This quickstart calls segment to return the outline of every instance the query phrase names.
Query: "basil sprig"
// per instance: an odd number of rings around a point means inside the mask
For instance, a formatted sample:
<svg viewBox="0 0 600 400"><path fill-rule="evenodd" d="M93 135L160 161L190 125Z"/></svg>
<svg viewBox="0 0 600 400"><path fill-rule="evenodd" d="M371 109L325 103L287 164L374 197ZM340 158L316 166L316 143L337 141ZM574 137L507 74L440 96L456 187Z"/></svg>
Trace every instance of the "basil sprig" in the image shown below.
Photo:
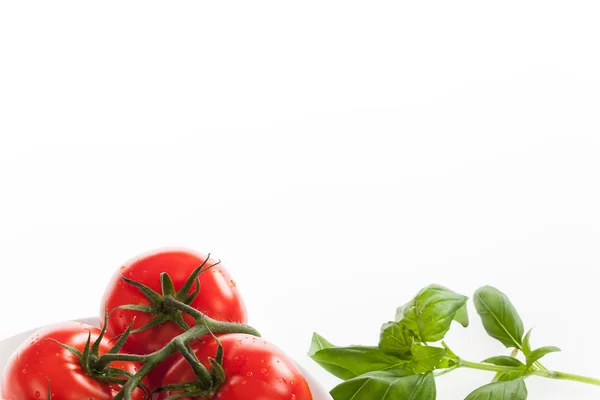
<svg viewBox="0 0 600 400"><path fill-rule="evenodd" d="M343 381L330 392L334 400L436 400L435 378L459 368L469 368L495 372L492 382L465 394L465 400L526 400L528 395L525 379L532 376L575 381L600 386L600 380L548 370L540 363L540 359L551 353L561 351L557 347L549 346L531 349L531 330L525 333L524 325L516 309L505 294L489 285L476 290L473 300L476 310L488 335L497 340L512 351L511 355L496 355L479 362L470 362L458 357L443 340L454 321L466 328L470 324L467 309L468 298L440 285L430 285L420 291L407 303L397 309L395 320L382 324L378 346L336 346L315 332L308 355L326 370Z"/></svg>

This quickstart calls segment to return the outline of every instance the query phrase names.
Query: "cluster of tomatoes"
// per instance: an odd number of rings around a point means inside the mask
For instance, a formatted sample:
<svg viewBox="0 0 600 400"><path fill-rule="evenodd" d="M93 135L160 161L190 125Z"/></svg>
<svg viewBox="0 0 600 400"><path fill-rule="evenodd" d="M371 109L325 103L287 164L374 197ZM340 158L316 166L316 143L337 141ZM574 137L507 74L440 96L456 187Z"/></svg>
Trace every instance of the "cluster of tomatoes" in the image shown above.
<svg viewBox="0 0 600 400"><path fill-rule="evenodd" d="M19 348L9 361L2 378L2 400L54 399L59 400L103 400L122 398L123 388L144 366L143 356L158 353L199 323L192 313L168 309L161 301L170 293L182 303L214 321L243 324L247 323L247 312L235 282L223 266L203 254L181 249L168 249L145 254L132 260L121 267L110 282L102 300L99 322L103 330L82 323L66 322L41 329ZM174 352L154 365L138 386L131 391L130 399L200 399L209 397L225 400L312 400L307 381L292 360L269 342L247 333L214 334L210 333L185 344L184 352ZM218 386L207 396L205 391L197 391L199 371L210 371L210 375L220 377ZM190 288L190 277L200 266L206 266L194 279ZM203 365L192 369L195 360Z"/></svg>

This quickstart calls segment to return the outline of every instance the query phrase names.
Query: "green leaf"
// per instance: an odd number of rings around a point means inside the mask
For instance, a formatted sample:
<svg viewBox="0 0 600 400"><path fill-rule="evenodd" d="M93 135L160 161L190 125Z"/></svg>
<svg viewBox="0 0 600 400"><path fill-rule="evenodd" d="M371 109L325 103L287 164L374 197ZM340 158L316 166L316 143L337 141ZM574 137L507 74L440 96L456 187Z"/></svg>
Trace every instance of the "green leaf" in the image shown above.
<svg viewBox="0 0 600 400"><path fill-rule="evenodd" d="M443 359L436 365L436 369L443 369L452 367L456 365L459 360L459 358L447 345L443 340L441 343L445 351L445 355Z"/></svg>
<svg viewBox="0 0 600 400"><path fill-rule="evenodd" d="M531 335L533 328L528 331L523 340L522 350L525 356L528 356L531 352L531 346L530 341Z"/></svg>
<svg viewBox="0 0 600 400"><path fill-rule="evenodd" d="M464 307L468 299L467 297L456 293L440 285L431 285L421 290L413 300L397 310L396 316L396 320L405 325L422 342L435 342L443 339L456 315L459 310ZM464 322L464 315L458 317Z"/></svg>
<svg viewBox="0 0 600 400"><path fill-rule="evenodd" d="M409 367L410 361L401 360L397 358L387 355L374 347L353 346L351 347L343 347L320 350L310 357L329 372L341 379L347 380L371 371L379 371L397 368Z"/></svg>
<svg viewBox="0 0 600 400"><path fill-rule="evenodd" d="M410 362L388 355L384 353L376 347L356 346L344 347L336 347L316 333L313 337L312 344L308 355L323 368L335 376L345 380L354 378L367 372L387 370L406 367L410 367Z"/></svg>
<svg viewBox="0 0 600 400"><path fill-rule="evenodd" d="M458 359L459 358L448 346L443 340L441 343L443 347L446 351L446 355L454 359Z"/></svg>
<svg viewBox="0 0 600 400"><path fill-rule="evenodd" d="M501 372L497 373L493 380L493 382L503 382L510 381L523 377L527 374L527 370L525 369L521 369L523 370L515 370L507 372Z"/></svg>
<svg viewBox="0 0 600 400"><path fill-rule="evenodd" d="M545 346L547 347L542 347L532 351L527 357L527 366L529 367L535 363L537 361L548 354L561 351L558 347L552 346Z"/></svg>
<svg viewBox="0 0 600 400"><path fill-rule="evenodd" d="M413 299L401 307L397 308L396 313L395 321L405 326L415 335L418 333L419 329L416 320L416 312L415 314L416 306L416 299Z"/></svg>
<svg viewBox="0 0 600 400"><path fill-rule="evenodd" d="M486 385L479 388L474 391L465 398L465 400L526 400L528 394L526 386L522 377L511 381L501 382L497 382Z"/></svg>
<svg viewBox="0 0 600 400"><path fill-rule="evenodd" d="M492 357L485 360L482 362L485 363L492 364L500 366L517 367L518 369L512 371L506 372L498 372L493 379L492 382L498 382L509 381L525 376L527 372L527 367L521 361L514 357L506 356L495 356L497 357Z"/></svg>
<svg viewBox="0 0 600 400"><path fill-rule="evenodd" d="M483 363L494 364L494 365L503 366L518 367L525 368L525 363L524 365L521 361L514 357L506 356L496 356L487 359L483 361Z"/></svg>
<svg viewBox="0 0 600 400"><path fill-rule="evenodd" d="M454 360L447 358L443 358L435 367L435 369L446 369L452 367L456 365L456 363Z"/></svg>
<svg viewBox="0 0 600 400"><path fill-rule="evenodd" d="M469 326L469 317L466 303L465 305L458 309L455 315L454 320L460 324L465 328Z"/></svg>
<svg viewBox="0 0 600 400"><path fill-rule="evenodd" d="M329 348L333 348L337 346L332 344L323 337L317 333L314 333L312 339L311 344L308 355L312 357L317 351Z"/></svg>
<svg viewBox="0 0 600 400"><path fill-rule="evenodd" d="M440 363L446 354L446 349L437 347L420 345L418 344L413 344L412 349L413 361L412 361L414 372L419 373L426 373L434 370L436 366Z"/></svg>
<svg viewBox="0 0 600 400"><path fill-rule="evenodd" d="M431 373L424 375L409 375L403 376L397 373L383 372L371 372L347 381L334 388L331 392L332 397L336 400L390 400L394 399L427 400L435 400L436 396L436 390L434 378Z"/></svg>
<svg viewBox="0 0 600 400"><path fill-rule="evenodd" d="M475 307L482 320L484 327L489 335L498 340L508 348L513 347L522 350L522 340L524 332L523 322L516 310L506 295L493 287L487 286L476 291L474 298Z"/></svg>
<svg viewBox="0 0 600 400"><path fill-rule="evenodd" d="M384 352L401 358L405 358L410 355L413 338L410 332L406 326L397 322L390 322L382 325L379 344L379 348Z"/></svg>

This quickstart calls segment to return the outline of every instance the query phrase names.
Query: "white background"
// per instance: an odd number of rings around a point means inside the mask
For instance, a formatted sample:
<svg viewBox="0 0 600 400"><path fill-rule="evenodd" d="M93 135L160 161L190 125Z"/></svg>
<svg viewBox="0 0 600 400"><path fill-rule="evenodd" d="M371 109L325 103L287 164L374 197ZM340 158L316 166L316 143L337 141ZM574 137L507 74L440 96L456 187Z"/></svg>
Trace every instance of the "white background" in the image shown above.
<svg viewBox="0 0 600 400"><path fill-rule="evenodd" d="M435 281L467 294L484 284L497 285L510 295L529 327L534 326L533 345L559 345L565 352L549 357L546 364L561 370L599 376L598 278L600 226L599 156L600 56L598 49L600 5L596 1L282 2L145 2L9 1L0 2L0 263L2 274L0 339L36 325L95 314L107 279L122 262L139 253L163 245L181 245L212 252L226 263L245 296L253 325L313 372L330 389L336 382L304 356L314 329L336 344L376 344L379 325L420 288ZM476 316L470 329L454 328L448 340L458 354L475 361L506 350L485 335ZM530 399L596 399L599 388L529 379ZM461 370L439 380L439 400L461 399L490 374Z"/></svg>

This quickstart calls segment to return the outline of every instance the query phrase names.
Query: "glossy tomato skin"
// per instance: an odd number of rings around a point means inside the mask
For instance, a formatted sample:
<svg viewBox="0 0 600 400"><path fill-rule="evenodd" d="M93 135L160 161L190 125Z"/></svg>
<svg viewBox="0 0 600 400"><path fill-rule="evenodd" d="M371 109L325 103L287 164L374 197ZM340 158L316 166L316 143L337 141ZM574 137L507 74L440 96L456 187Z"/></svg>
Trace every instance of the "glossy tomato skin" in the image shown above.
<svg viewBox="0 0 600 400"><path fill-rule="evenodd" d="M3 374L2 385L2 400L38 400L47 398L48 382L51 386L52 399L63 400L80 400L84 399L105 400L113 399L120 389L120 385L101 382L86 375L81 366L78 358L70 352L62 348L59 344L47 339L51 338L65 344L70 345L82 351L91 332L92 344L99 335L99 330L88 325L74 322L67 322L49 326L37 332L26 341L21 346L10 359ZM140 365L130 362L112 362L110 366L128 371L133 374L139 369ZM100 346L100 356L108 351L111 346L108 339L103 339ZM143 393L142 389L135 389L133 396L135 400L143 400Z"/></svg>
<svg viewBox="0 0 600 400"><path fill-rule="evenodd" d="M157 292L161 293L160 273L165 272L169 274L176 290L180 289L192 272L206 260L206 255L186 249L160 249L137 257L124 264L114 275L105 292L100 312L100 321L103 322L105 312L112 310L119 306L128 304L149 305L148 299L141 294L140 290L126 283L121 279L121 275L144 284ZM201 289L199 295L190 305L214 319L225 321L247 323L246 309L236 284L224 267L221 264L199 275ZM168 322L159 326L130 336L125 345L124 350L136 354L149 354L165 346L169 341L183 331L173 323ZM107 326L107 334L110 338L121 334L126 330L132 319L136 317L134 328L138 328L150 322L154 317L145 313L125 310L118 310L110 314ZM193 327L194 319L186 314L184 318L189 325ZM211 259L207 266L217 261Z"/></svg>
<svg viewBox="0 0 600 400"><path fill-rule="evenodd" d="M292 360L278 348L263 339L243 334L228 334L219 336L224 352L223 366L227 379L215 395L214 399L225 400L311 400L312 396L306 379ZM163 379L161 386L192 381L196 378L188 363L180 356L166 373ZM205 344L196 343L192 347L199 359L205 366L209 367L208 357L214 358L217 350L216 340L205 338ZM163 399L174 393L162 393L160 398Z"/></svg>

